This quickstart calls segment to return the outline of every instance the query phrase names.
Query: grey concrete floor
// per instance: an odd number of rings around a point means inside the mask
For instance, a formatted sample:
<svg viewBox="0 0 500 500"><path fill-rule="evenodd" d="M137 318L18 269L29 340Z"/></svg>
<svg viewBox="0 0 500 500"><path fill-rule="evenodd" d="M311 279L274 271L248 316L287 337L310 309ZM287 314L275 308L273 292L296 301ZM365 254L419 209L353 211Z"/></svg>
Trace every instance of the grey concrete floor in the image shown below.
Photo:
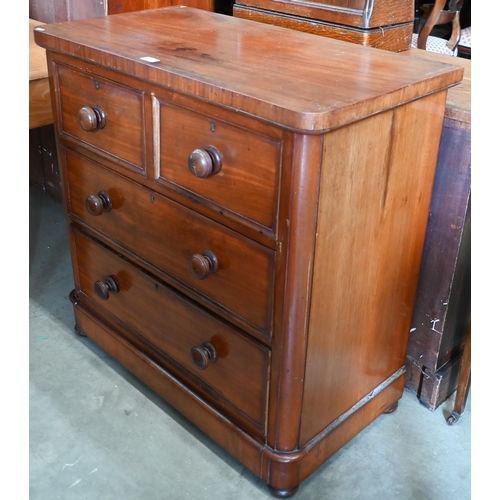
<svg viewBox="0 0 500 500"><path fill-rule="evenodd" d="M75 334L72 307L67 296L73 287L68 241L62 205L30 188L29 357L29 491L31 500L168 500L185 499L252 500L273 498L263 483L92 342ZM464 416L452 427L444 421L453 408L453 396L433 412L422 406L413 393L406 391L395 413L382 416L357 436L300 485L294 500L314 499L357 500L398 499L465 500L471 498L471 396Z"/></svg>

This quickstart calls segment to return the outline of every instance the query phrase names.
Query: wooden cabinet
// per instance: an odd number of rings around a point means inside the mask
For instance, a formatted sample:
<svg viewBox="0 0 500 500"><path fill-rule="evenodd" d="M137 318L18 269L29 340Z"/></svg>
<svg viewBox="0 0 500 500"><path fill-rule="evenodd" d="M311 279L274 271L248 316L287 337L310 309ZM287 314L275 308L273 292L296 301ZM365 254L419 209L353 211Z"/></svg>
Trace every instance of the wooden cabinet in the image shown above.
<svg viewBox="0 0 500 500"><path fill-rule="evenodd" d="M430 62L195 9L176 7L45 26L35 32L35 41L47 49L76 289L71 293L78 332L89 336L267 483L275 496L291 496L306 477L380 414L396 406L405 384L405 356L448 87L461 81L462 68Z"/></svg>
<svg viewBox="0 0 500 500"><path fill-rule="evenodd" d="M106 0L107 8L107 14L110 15L121 13L166 7L170 6L181 5L197 8L205 10L214 11L215 4L220 3L220 0Z"/></svg>
<svg viewBox="0 0 500 500"><path fill-rule="evenodd" d="M409 49L411 45L415 10L413 0L308 0L304 1L290 0L236 0L233 9L234 16L323 36L342 40L396 52Z"/></svg>
<svg viewBox="0 0 500 500"><path fill-rule="evenodd" d="M456 58L453 63L464 67L463 83L449 90L438 158L427 232L407 354L407 366L408 372L406 386L415 392L420 402L433 411L456 390L470 310L471 298L471 72L471 60ZM449 56L416 49L402 54L437 61L449 61Z"/></svg>

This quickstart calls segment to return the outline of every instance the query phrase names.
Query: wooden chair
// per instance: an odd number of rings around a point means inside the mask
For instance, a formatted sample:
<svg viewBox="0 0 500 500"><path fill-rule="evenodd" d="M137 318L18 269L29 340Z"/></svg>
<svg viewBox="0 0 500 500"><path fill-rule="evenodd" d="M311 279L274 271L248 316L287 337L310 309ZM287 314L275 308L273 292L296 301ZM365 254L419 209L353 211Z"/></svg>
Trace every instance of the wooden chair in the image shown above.
<svg viewBox="0 0 500 500"><path fill-rule="evenodd" d="M460 13L465 0L437 0L430 4L424 0L416 0L416 25L420 24L420 11L425 20L424 24L418 33L413 33L412 47L457 57L458 53L457 47L461 36ZM442 38L429 35L435 26L449 24L451 23L452 31L449 40ZM416 31L418 30L418 26L416 26Z"/></svg>

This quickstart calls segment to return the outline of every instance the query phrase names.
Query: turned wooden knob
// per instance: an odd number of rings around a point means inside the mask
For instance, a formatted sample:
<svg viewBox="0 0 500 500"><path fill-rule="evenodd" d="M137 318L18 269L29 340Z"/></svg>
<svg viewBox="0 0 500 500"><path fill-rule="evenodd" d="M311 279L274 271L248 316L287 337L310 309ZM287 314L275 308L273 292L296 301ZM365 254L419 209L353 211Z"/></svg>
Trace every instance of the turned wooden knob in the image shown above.
<svg viewBox="0 0 500 500"><path fill-rule="evenodd" d="M196 346L191 349L191 359L193 363L198 369L203 370L207 368L210 363L214 363L217 359L217 354L216 350L212 344L208 342L204 342L201 346Z"/></svg>
<svg viewBox="0 0 500 500"><path fill-rule="evenodd" d="M104 281L96 281L94 285L94 291L98 298L102 300L109 300L109 293L117 294L119 290L118 284L114 278L110 276L107 276Z"/></svg>
<svg viewBox="0 0 500 500"><path fill-rule="evenodd" d="M104 191L100 191L97 195L91 194L87 197L86 202L86 208L89 213L93 216L98 216L105 212L109 212L112 208L112 203L111 199L108 194Z"/></svg>
<svg viewBox="0 0 500 500"><path fill-rule="evenodd" d="M215 273L218 269L218 260L216 256L213 252L209 251L205 251L201 254L194 254L191 259L190 265L190 269L193 275L197 278L201 280L207 278L210 274Z"/></svg>
<svg viewBox="0 0 500 500"><path fill-rule="evenodd" d="M106 124L106 116L103 109L97 105L92 107L88 106L85 106L80 109L78 118L81 128L86 131L91 131L104 128Z"/></svg>
<svg viewBox="0 0 500 500"><path fill-rule="evenodd" d="M208 146L202 149L195 149L190 155L188 159L188 167L192 174L199 178L205 178L211 175L214 175L220 171L222 166L222 156L216 148L212 146Z"/></svg>

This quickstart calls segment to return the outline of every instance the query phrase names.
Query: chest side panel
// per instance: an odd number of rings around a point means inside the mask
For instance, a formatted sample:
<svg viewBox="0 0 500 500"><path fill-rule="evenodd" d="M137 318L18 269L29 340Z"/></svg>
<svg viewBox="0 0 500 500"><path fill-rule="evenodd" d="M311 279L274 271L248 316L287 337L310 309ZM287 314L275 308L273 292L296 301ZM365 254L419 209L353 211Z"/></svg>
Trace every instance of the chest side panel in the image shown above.
<svg viewBox="0 0 500 500"><path fill-rule="evenodd" d="M304 444L356 404L403 366L432 189L445 97L445 93L440 93L385 112L329 134L325 139L321 184L310 322L300 443ZM423 138L418 142L409 140L417 135Z"/></svg>

